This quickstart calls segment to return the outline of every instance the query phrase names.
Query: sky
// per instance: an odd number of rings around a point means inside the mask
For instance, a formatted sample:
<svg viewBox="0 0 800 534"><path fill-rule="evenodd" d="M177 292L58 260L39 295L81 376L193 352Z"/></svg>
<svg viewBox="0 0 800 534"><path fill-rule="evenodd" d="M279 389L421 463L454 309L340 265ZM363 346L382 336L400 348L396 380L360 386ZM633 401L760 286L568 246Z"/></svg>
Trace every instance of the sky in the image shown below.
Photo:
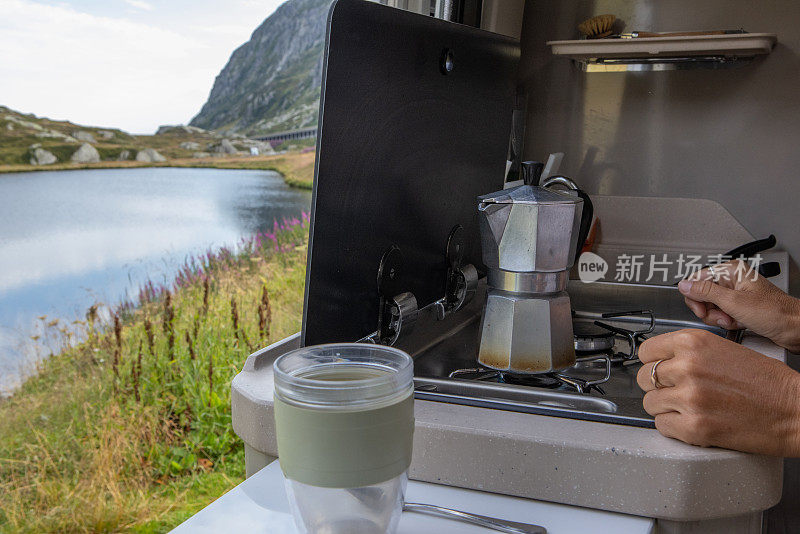
<svg viewBox="0 0 800 534"><path fill-rule="evenodd" d="M160 124L187 124L206 101L215 78L235 49L248 40L251 32L285 0L0 0L0 104L18 111L58 120L68 120L82 125L114 127L138 134L154 133Z"/></svg>

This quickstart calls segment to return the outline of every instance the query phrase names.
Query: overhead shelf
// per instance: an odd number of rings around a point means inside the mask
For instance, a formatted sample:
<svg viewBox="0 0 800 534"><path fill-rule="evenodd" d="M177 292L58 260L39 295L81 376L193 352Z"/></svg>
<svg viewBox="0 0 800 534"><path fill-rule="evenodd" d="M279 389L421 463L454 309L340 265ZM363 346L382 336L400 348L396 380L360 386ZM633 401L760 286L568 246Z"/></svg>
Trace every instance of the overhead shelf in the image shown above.
<svg viewBox="0 0 800 534"><path fill-rule="evenodd" d="M690 36L677 36L626 38L616 38L551 41L547 42L554 55L570 58L580 63L588 70L659 70L681 68L695 68L705 63L728 63L745 60L770 53L777 42L777 35L772 33L744 33L740 34ZM613 68L589 68L593 65Z"/></svg>

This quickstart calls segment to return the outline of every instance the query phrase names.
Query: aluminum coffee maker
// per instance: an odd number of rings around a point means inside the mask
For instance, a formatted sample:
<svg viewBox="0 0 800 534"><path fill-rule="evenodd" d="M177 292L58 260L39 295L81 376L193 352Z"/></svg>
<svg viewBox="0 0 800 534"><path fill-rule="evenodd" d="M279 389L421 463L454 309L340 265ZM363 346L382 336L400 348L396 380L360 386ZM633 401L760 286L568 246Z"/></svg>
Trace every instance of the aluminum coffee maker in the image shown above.
<svg viewBox="0 0 800 534"><path fill-rule="evenodd" d="M547 373L575 365L575 358L570 299L566 290L569 272L584 243L592 217L591 201L570 179L561 176L553 177L537 187L541 166L538 162L524 162L523 167L524 184L478 197L478 206L483 260L488 270L487 280L488 292L482 319L478 362L489 368L516 373ZM565 193L554 189L557 185L574 191Z"/></svg>

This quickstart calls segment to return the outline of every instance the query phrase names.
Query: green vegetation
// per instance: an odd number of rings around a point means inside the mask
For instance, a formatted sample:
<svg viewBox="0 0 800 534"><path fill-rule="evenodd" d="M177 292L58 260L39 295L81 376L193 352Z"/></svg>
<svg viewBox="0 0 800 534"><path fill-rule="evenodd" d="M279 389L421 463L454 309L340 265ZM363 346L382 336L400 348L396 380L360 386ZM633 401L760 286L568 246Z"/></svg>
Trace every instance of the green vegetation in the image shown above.
<svg viewBox="0 0 800 534"><path fill-rule="evenodd" d="M0 532L162 532L174 527L243 479L243 449L230 424L230 381L252 351L300 330L307 241L307 217L300 220L286 221L272 233L259 234L242 242L236 251L225 249L189 261L170 288L145 285L136 304L119 305L109 322L103 323L95 306L86 313L86 320L65 326L53 320L47 324L64 339L64 351L41 362L38 375L28 380L13 397L0 403Z"/></svg>
<svg viewBox="0 0 800 534"><path fill-rule="evenodd" d="M285 141L281 142L274 146L275 151L294 151L298 149L306 148L311 147L315 147L316 143L316 138L308 138L304 139L298 139Z"/></svg>
<svg viewBox="0 0 800 534"><path fill-rule="evenodd" d="M56 156L60 162L69 162L70 158L77 148L74 144L48 144L43 148L45 148ZM25 164L29 163L30 156L30 152L26 152L22 159ZM101 155L108 149L104 147L97 148Z"/></svg>
<svg viewBox="0 0 800 534"><path fill-rule="evenodd" d="M49 334L60 338L65 349L40 363L38 371L12 398L0 402L0 532L166 532L244 479L243 447L232 431L230 419L230 381L253 350L300 330L307 230L305 217L243 242L235 252L226 248L190 261L170 288L146 285L136 305L128 303L115 309L113 322L100 321L97 308L89 309L85 320L68 325L48 320ZM185 141L199 143L202 150L221 139L216 133L178 127L153 136L132 136L119 130L93 128L21 114L0 106L0 172L151 166L203 167L276 170L292 186L311 188L315 157L314 151L255 157L239 154L193 159L191 151L178 146ZM78 131L90 133L103 162L76 164L68 160L79 144L72 136ZM124 149L134 153L144 147L154 148L170 159L156 163L117 160ZM28 162L35 143L55 155L59 162L35 167ZM295 148L309 145L309 141L297 141Z"/></svg>
<svg viewBox="0 0 800 534"><path fill-rule="evenodd" d="M299 154L295 153L279 156L270 161L270 169L274 170L282 175L286 183L295 187L307 189L311 189L313 184L315 160L315 152L308 152Z"/></svg>

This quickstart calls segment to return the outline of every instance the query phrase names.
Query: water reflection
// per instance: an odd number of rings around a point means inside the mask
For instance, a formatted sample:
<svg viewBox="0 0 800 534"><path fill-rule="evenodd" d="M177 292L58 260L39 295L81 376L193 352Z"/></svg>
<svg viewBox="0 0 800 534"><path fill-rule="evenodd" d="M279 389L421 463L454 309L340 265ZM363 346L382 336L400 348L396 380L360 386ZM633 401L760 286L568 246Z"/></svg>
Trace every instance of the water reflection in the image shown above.
<svg viewBox="0 0 800 534"><path fill-rule="evenodd" d="M87 307L96 302L114 303L127 294L133 295L139 284L148 278L166 283L186 257L212 247L235 244L240 237L272 228L273 220L297 215L310 207L310 193L288 188L277 173L266 171L160 168L98 170L21 173L0 175L0 393L16 381L20 366L34 355L29 337L41 314L68 320L82 317Z"/></svg>

